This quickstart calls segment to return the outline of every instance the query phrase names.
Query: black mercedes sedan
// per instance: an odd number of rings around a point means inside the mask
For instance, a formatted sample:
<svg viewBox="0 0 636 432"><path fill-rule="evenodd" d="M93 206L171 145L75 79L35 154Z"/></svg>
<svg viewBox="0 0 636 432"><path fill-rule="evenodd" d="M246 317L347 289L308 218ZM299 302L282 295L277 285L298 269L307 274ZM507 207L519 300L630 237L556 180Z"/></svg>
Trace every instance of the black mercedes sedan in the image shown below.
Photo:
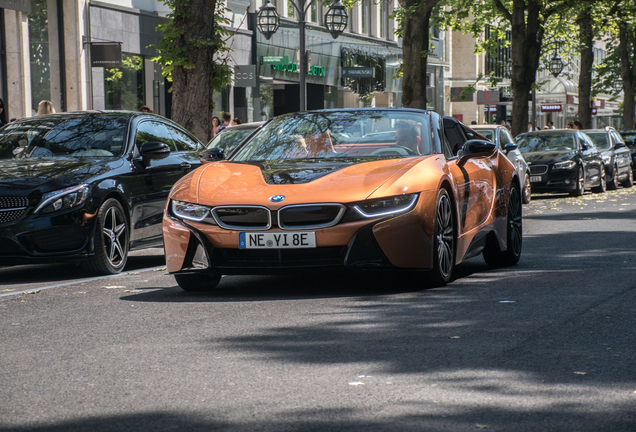
<svg viewBox="0 0 636 432"><path fill-rule="evenodd" d="M92 111L41 116L15 121L0 130L0 266L20 264L65 261L79 261L86 270L94 274L112 274L120 272L124 267L130 250L162 246L162 217L168 195L174 183L184 175L200 166L198 154L204 147L194 136L176 124L158 115L135 112L113 111Z"/></svg>
<svg viewBox="0 0 636 432"><path fill-rule="evenodd" d="M530 132L518 135L515 140L526 161L530 168L532 191L538 193L567 192L572 196L581 196L586 188L591 188L593 192L601 193L606 191L606 179L605 168L601 154L592 141L583 131L571 129L545 130Z"/></svg>
<svg viewBox="0 0 636 432"><path fill-rule="evenodd" d="M605 129L589 129L584 131L592 140L601 153L607 176L607 183L608 189L614 190L618 188L619 184L625 187L632 187L633 183L632 158L632 153L625 143L620 134L613 127L605 127Z"/></svg>

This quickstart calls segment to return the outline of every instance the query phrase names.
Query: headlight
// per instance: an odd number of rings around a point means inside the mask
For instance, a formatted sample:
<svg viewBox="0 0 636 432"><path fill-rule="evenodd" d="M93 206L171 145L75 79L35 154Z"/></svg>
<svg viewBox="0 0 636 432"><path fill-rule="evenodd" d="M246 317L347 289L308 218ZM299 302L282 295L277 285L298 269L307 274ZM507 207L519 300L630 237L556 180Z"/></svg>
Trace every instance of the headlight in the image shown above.
<svg viewBox="0 0 636 432"><path fill-rule="evenodd" d="M417 202L419 194L406 194L392 197L371 200L354 206L353 208L361 215L368 218L391 215L407 212L413 208Z"/></svg>
<svg viewBox="0 0 636 432"><path fill-rule="evenodd" d="M553 170L562 169L570 169L574 168L577 164L575 161L570 160L562 162L556 163L553 166Z"/></svg>
<svg viewBox="0 0 636 432"><path fill-rule="evenodd" d="M603 162L605 165L609 165L611 161L611 155L603 155L602 158Z"/></svg>
<svg viewBox="0 0 636 432"><path fill-rule="evenodd" d="M71 187L43 194L42 201L35 211L35 213L49 213L70 208L75 207L84 203L88 197L89 191L88 185L84 184L83 185Z"/></svg>
<svg viewBox="0 0 636 432"><path fill-rule="evenodd" d="M172 200L171 205L172 213L176 216L184 219L196 221L203 221L206 217L210 216L210 208L205 206L184 202Z"/></svg>

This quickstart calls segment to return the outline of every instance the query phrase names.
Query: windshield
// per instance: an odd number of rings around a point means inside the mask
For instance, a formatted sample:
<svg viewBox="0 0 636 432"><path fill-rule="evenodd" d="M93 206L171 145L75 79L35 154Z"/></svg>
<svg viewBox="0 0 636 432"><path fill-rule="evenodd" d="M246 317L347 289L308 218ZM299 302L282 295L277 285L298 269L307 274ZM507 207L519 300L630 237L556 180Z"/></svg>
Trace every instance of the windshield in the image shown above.
<svg viewBox="0 0 636 432"><path fill-rule="evenodd" d="M107 157L120 156L125 150L124 146L128 125L128 118L111 116L86 116L74 118L63 117L12 123L0 130L0 160L45 157Z"/></svg>
<svg viewBox="0 0 636 432"><path fill-rule="evenodd" d="M231 158L236 161L280 161L306 159L321 160L339 158L372 158L411 157L431 154L431 135L428 115L394 110L390 111L366 111L325 112L302 113L279 116L268 124Z"/></svg>
<svg viewBox="0 0 636 432"><path fill-rule="evenodd" d="M587 133L587 134L593 142L597 148L602 149L610 149L611 147L610 141L607 133Z"/></svg>
<svg viewBox="0 0 636 432"><path fill-rule="evenodd" d="M494 142L494 131L489 129L476 129L475 131L481 135L485 138L493 142Z"/></svg>
<svg viewBox="0 0 636 432"><path fill-rule="evenodd" d="M524 153L529 152L556 151L570 151L576 149L576 144L574 134L568 134L558 135L554 134L546 135L530 134L519 136L515 143L518 145L520 152Z"/></svg>
<svg viewBox="0 0 636 432"><path fill-rule="evenodd" d="M230 154L238 145L254 131L257 127L251 128L237 129L233 130L231 127L225 129L212 140L210 142L207 146L207 148L218 148L223 149L226 155Z"/></svg>

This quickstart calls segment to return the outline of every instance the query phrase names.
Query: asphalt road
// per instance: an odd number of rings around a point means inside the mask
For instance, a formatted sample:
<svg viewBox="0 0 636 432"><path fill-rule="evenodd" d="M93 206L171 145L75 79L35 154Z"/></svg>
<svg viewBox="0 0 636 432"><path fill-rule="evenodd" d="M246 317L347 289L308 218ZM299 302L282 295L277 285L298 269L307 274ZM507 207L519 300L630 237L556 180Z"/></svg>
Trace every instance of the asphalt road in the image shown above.
<svg viewBox="0 0 636 432"><path fill-rule="evenodd" d="M309 274L302 277L224 277L216 293L191 295L180 290L163 269L161 255L134 257L126 274L101 279L87 278L71 265L0 268L0 431L392 431L585 431L636 432L636 188L577 198L535 197L524 209L524 244L521 262L513 268L491 269L478 257L456 268L457 278L444 289L422 289L415 279L374 274L363 277Z"/></svg>

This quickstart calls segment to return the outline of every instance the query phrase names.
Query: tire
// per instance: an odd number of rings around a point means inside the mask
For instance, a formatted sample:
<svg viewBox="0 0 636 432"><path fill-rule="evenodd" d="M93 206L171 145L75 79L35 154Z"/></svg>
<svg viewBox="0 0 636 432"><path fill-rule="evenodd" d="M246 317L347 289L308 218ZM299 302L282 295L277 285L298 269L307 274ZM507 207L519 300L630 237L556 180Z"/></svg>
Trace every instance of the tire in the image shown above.
<svg viewBox="0 0 636 432"><path fill-rule="evenodd" d="M530 203L531 199L531 189L530 174L526 173L523 190L522 195L522 200L523 204L527 204Z"/></svg>
<svg viewBox="0 0 636 432"><path fill-rule="evenodd" d="M633 185L633 173L631 165L629 168L628 175L627 179L621 183L624 188L631 188Z"/></svg>
<svg viewBox="0 0 636 432"><path fill-rule="evenodd" d="M455 215L452 203L449 194L446 189L441 189L438 193L436 204L433 244L433 270L430 272L428 282L431 287L436 287L445 286L451 279L455 261L456 238L455 221Z"/></svg>
<svg viewBox="0 0 636 432"><path fill-rule="evenodd" d="M176 281L183 290L189 292L205 292L214 290L218 285L221 279L222 275L218 275L213 273L201 273L199 274L180 274L174 275Z"/></svg>
<svg viewBox="0 0 636 432"><path fill-rule="evenodd" d="M585 175L583 167L579 167L577 174L577 183L575 188L571 193L570 191L570 196L575 197L579 197L583 195L585 187Z"/></svg>
<svg viewBox="0 0 636 432"><path fill-rule="evenodd" d="M592 188L592 192L597 193L602 193L606 192L607 188L606 177L605 179L606 174L605 170L604 165L601 165L600 173L599 175L600 179L599 182L599 186L594 187Z"/></svg>
<svg viewBox="0 0 636 432"><path fill-rule="evenodd" d="M491 237L482 253L487 264L494 267L498 267L511 266L517 264L520 258L522 249L522 207L520 194L517 186L513 185L511 189L508 204L507 227L506 237L507 243L507 247L505 251L501 251L498 242L495 237Z"/></svg>
<svg viewBox="0 0 636 432"><path fill-rule="evenodd" d="M123 208L117 200L112 198L105 201L100 208L97 214L94 235L94 255L82 263L82 267L87 271L93 274L102 275L117 274L123 270L127 262L129 245L130 231L127 218Z"/></svg>
<svg viewBox="0 0 636 432"><path fill-rule="evenodd" d="M618 189L619 181L618 165L617 167L616 164L613 168L613 172L611 180L607 183L607 189L610 190L614 190Z"/></svg>

